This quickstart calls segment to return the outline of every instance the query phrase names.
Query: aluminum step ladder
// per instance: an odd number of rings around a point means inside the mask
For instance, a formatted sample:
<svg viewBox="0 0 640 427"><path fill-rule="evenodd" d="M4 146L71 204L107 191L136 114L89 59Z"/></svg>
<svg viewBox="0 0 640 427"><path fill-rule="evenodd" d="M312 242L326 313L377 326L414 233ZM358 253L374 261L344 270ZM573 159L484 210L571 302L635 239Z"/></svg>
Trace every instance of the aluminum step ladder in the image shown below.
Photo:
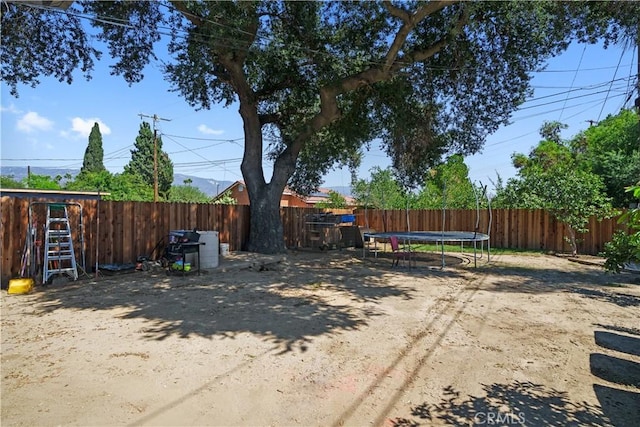
<svg viewBox="0 0 640 427"><path fill-rule="evenodd" d="M67 275L74 280L78 280L78 274L71 231L66 204L48 204L45 233L45 243L43 277L43 283L47 283L52 276L62 273Z"/></svg>

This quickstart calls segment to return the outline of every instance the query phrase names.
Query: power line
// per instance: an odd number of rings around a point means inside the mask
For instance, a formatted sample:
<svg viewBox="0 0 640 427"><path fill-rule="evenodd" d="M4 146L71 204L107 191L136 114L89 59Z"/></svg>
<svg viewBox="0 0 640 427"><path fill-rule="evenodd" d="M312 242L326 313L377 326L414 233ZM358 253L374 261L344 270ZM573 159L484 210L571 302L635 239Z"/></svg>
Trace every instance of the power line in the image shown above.
<svg viewBox="0 0 640 427"><path fill-rule="evenodd" d="M562 117L566 108L575 108L578 106L566 107L567 101L595 95L603 93L603 90L592 94L586 94L573 97L569 97L568 94L582 89L574 88L573 84L575 81L575 74L569 91L559 93L531 99L530 101L534 101L559 95L565 93L567 94L562 107L560 117ZM611 69L616 68L616 75L622 59L622 55L616 67L600 67L580 70L580 66L574 70L542 70L537 72L542 73L564 73L573 72L577 74L578 71L590 71ZM232 39L225 37L208 36L208 39L199 34L195 42L219 41L233 43ZM135 28L126 24L124 20L119 20L122 22L112 22L108 21L109 17L99 17L98 19L89 17L82 17L85 19L94 19L98 22L109 24L117 25L129 28ZM227 26L208 19L203 17L198 17L211 23L233 31L242 33L242 30ZM601 111L601 114L609 98L609 94L613 88L613 82L618 80L614 79L604 84L610 84ZM556 104L561 100L541 104L528 106L518 109L521 110ZM274 42L256 33L256 38L263 42ZM327 52L318 51L311 49L307 49L307 53L322 54L327 54ZM520 120L548 113L548 111L544 113L518 118ZM175 135L176 138L195 139L199 138L180 137ZM186 151L194 152L195 149L191 149L187 148ZM626 88L628 92L629 80L627 80ZM165 35L171 35L161 31L160 34ZM232 140L218 140L221 141L236 142ZM210 139L200 138L206 140L217 141L214 139ZM178 36L186 39L187 35ZM243 32L245 33L253 36L253 33ZM248 49L236 48L234 48L248 51ZM164 29L164 27L159 28ZM375 64L375 62L370 63Z"/></svg>
<svg viewBox="0 0 640 427"><path fill-rule="evenodd" d="M112 17L95 17L74 12L57 10L53 8L27 4L28 7L60 13L66 13L84 19L92 21L97 21L106 24L112 24L118 26L123 26L129 28L136 28L128 24L125 20ZM571 70L541 70L535 72L537 73L559 73L585 71L595 71L620 67L620 61L616 67L599 67L584 69L579 68ZM186 12L188 14L220 27L243 34L254 36L252 34L240 29L219 23L208 18ZM233 43L236 40L223 37L211 35L207 35L208 41L199 34L200 39L192 39L197 42L221 41ZM315 54L321 54L331 56L327 52L323 52L303 47L299 47L304 51ZM176 37L175 33L172 33L170 28L157 27L170 32L157 31L162 35ZM229 46L221 45L224 47L230 47L248 52L250 48L240 48L236 46ZM569 91L547 96L546 97L558 96L560 94L569 93L573 90L572 86ZM445 67L434 67L439 69L453 70L459 68ZM175 12L182 14L182 11L177 11L177 9L162 5ZM369 63L375 65L379 65L383 63L374 61ZM265 39L265 37L256 34L257 39ZM189 34L186 34L182 37L186 40ZM534 108L534 106L525 108ZM572 98L567 97L567 100ZM536 99L543 99L541 97Z"/></svg>
<svg viewBox="0 0 640 427"><path fill-rule="evenodd" d="M55 161L62 161L66 162L69 161L83 161L83 159L79 159L57 158L2 158L2 161Z"/></svg>
<svg viewBox="0 0 640 427"><path fill-rule="evenodd" d="M191 137L175 135L172 135L163 133L162 135L169 137L184 139L197 140L207 141L226 142L233 142L240 141L244 139L243 137L232 139L217 139L213 138Z"/></svg>
<svg viewBox="0 0 640 427"><path fill-rule="evenodd" d="M607 92L607 98L606 96L604 103L603 101L602 107L598 116L597 121L599 122L603 111L608 99L611 88L611 87L613 83L611 83ZM614 74L613 78L615 79L616 76L621 62L625 52L625 49L623 49L617 65Z"/></svg>
<svg viewBox="0 0 640 427"><path fill-rule="evenodd" d="M635 91L636 93L636 87L638 87L638 97L640 100L640 57L638 64L639 69L638 73L634 77L633 68L633 61L636 55L636 50L631 48L632 56L631 64L629 68L629 79L627 89L628 94L627 98L621 105L617 110L622 110L631 99ZM640 34L639 36L638 42L640 45ZM640 48L637 49L640 51Z"/></svg>
<svg viewBox="0 0 640 427"><path fill-rule="evenodd" d="M188 147L177 141L168 135L166 134L162 134L162 135L167 137L175 143L182 147L193 154L201 158L207 162L211 165L216 166L220 166L216 162L209 159L196 152L192 149ZM240 176L241 178L241 175L227 169L228 168L223 167L223 170L232 174L236 176Z"/></svg>
<svg viewBox="0 0 640 427"><path fill-rule="evenodd" d="M586 44L585 44L578 64L578 68L575 73L572 80L571 84L571 88L573 88L573 86L577 77L586 49ZM563 105L563 108L559 116L559 122L562 118L562 117L564 110L564 106L565 106L569 96L568 92Z"/></svg>
<svg viewBox="0 0 640 427"><path fill-rule="evenodd" d="M539 113L535 113L527 116L523 116L516 118L520 120L527 119L535 117L543 116L549 113L560 111L560 109L554 109L550 110L547 110L543 112ZM616 98L624 96L624 94L621 94L617 95L611 96L608 98ZM581 106L585 104L578 104L567 108L576 108ZM597 100L593 103L599 105L600 105L600 103L604 101L602 100ZM548 103L547 105L554 104L552 103Z"/></svg>
<svg viewBox="0 0 640 427"><path fill-rule="evenodd" d="M167 154L171 155L175 154L179 154L187 152L193 152L196 150L201 150L218 146L219 146L225 143L223 142L219 142L221 143L213 144L201 147L191 149L187 149L178 151L168 152Z"/></svg>
<svg viewBox="0 0 640 427"><path fill-rule="evenodd" d="M219 46L247 52L252 48L237 46L237 38L225 37L218 35L196 33L189 34L187 30L182 30L183 35L179 35L171 28L158 26L158 34L170 37L180 37L186 41L190 36L194 42L207 42L215 41ZM126 20L113 17L96 16L96 17L68 10L61 10L48 6L44 6L33 4L20 4L21 6L58 13L71 15L78 18L131 29L136 29L136 27L130 24ZM166 5L162 4L161 5L177 13L184 15L186 14L239 34L249 35L255 38L258 42L269 43L275 43L275 41L257 33L255 34L230 26L217 22L205 17L186 12L179 11L174 8L170 8ZM334 56L327 52L314 49L302 45L298 46L301 51L334 59ZM568 69L564 70L538 70L534 73L566 73L579 71L579 69ZM458 67L434 67L424 66L425 69L456 71L461 69ZM580 71L596 71L610 69L616 67L597 67L593 68L583 69ZM385 61L368 61L368 65L384 65ZM413 63L407 63L408 66Z"/></svg>
<svg viewBox="0 0 640 427"><path fill-rule="evenodd" d="M495 142L489 143L484 145L483 149L483 154L488 153L484 149L494 147L526 137L532 135L539 133L538 129L534 131L528 132L520 135ZM570 119L584 113L594 107L600 104L601 100L597 100L590 103L588 107L570 116L566 117L566 119ZM546 115L549 111L545 111L545 112L528 116L517 118L512 121L512 123L531 118L538 116ZM570 109L575 108L585 105L583 104L574 105L566 108ZM489 152L496 151L491 149L487 151Z"/></svg>

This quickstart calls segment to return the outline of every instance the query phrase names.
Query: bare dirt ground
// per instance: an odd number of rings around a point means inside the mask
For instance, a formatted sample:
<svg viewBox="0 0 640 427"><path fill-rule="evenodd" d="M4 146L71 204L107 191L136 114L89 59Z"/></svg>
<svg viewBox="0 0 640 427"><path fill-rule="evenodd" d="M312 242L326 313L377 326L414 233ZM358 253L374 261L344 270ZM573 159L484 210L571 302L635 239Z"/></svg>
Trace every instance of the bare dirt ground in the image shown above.
<svg viewBox="0 0 640 427"><path fill-rule="evenodd" d="M1 419L2 426L86 425L392 426L417 425L640 426L640 287L637 274L608 275L598 266L584 265L555 256L494 256L489 264L483 258L476 269L465 259L449 258L445 270L427 268L426 261L413 268L391 268L389 258L361 259L358 252L337 251L320 253L290 252L284 261L263 269L222 269L198 276L167 276L158 270L42 287L27 295L9 295L2 290Z"/></svg>

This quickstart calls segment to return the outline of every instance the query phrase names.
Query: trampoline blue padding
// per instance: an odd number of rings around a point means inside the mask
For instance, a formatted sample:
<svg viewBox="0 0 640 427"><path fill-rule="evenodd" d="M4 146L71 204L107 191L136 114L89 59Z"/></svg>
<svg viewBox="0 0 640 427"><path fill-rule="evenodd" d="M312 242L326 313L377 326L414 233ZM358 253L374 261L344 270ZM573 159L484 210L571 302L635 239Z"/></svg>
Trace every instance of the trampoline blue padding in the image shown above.
<svg viewBox="0 0 640 427"><path fill-rule="evenodd" d="M435 242L439 243L452 242L475 242L488 241L490 237L488 234L476 232L460 231L414 231L412 232L387 232L365 233L364 236L379 239L387 239L392 236L397 236L399 239L408 241Z"/></svg>

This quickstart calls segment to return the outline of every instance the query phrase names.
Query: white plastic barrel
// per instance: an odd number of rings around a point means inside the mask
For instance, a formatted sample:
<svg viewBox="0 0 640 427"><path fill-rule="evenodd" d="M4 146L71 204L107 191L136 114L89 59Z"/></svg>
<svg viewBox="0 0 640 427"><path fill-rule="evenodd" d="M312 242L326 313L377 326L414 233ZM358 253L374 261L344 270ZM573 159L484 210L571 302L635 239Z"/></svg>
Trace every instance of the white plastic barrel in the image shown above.
<svg viewBox="0 0 640 427"><path fill-rule="evenodd" d="M229 244L227 243L220 243L220 255L224 257L224 256L228 256L230 251L229 248Z"/></svg>

